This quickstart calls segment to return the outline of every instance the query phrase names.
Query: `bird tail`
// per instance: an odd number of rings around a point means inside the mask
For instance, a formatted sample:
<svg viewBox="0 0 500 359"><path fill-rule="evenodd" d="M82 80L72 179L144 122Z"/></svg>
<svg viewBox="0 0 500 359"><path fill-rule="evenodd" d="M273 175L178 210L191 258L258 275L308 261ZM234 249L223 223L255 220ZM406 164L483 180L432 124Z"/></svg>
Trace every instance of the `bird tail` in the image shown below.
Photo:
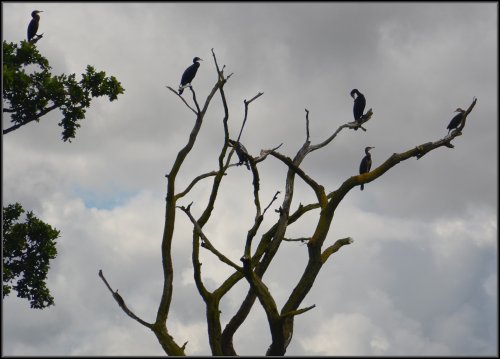
<svg viewBox="0 0 500 359"><path fill-rule="evenodd" d="M361 190L365 189L364 188L364 184L361 184L360 189Z"/></svg>

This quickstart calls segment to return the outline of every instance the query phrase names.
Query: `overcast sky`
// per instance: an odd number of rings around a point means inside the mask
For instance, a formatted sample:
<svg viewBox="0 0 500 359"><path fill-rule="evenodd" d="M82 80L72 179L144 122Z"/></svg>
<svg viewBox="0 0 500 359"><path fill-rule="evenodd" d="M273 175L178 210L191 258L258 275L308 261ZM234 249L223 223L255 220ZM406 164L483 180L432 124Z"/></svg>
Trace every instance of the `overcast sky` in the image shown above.
<svg viewBox="0 0 500 359"><path fill-rule="evenodd" d="M32 10L42 10L39 32L45 35L36 45L57 74L83 73L88 64L117 77L126 91L117 101L94 100L72 143L61 141L60 114L53 114L2 137L3 204L18 202L61 231L57 257L52 263L47 282L57 305L41 311L29 308L29 303L12 295L3 301L2 346L3 355L165 355L154 334L122 313L97 274L100 268L136 314L150 323L155 317L162 287L161 254L166 178L178 150L185 144L195 118L189 109L164 86L177 87L182 73L196 55L204 59L193 84L199 100L205 99L217 79L211 50L232 76L225 87L229 104L231 137L236 137L243 118L243 101L261 92L265 94L252 104L242 141L252 156L283 142L280 152L292 158L305 140L305 110L309 110L311 141L319 144L343 124L352 120L352 88L361 90L374 114L365 131L343 130L329 146L308 156L301 167L330 192L358 170L365 146L371 146L374 167L391 155L443 137L456 107L468 108L475 96L478 100L462 134L453 141L455 148L439 148L417 161L413 158L397 166L361 190L354 188L339 206L325 246L349 235L356 241L335 254L324 267L302 306L317 305L314 309L298 317L288 355L498 355L497 237L498 195L498 3L144 3L2 3L3 39L10 42L23 41ZM205 308L194 285L191 262L191 226L183 214L179 212L173 247L175 271L173 302L168 324L170 334L193 355L210 355L206 333ZM243 167L230 168L212 219L205 232L222 252L238 262L254 215L250 172ZM217 95L206 117L196 145L179 176L178 188L184 188L195 175L216 169L222 137L221 101ZM264 279L281 307L302 272L308 255L305 245L285 242ZM235 337L235 349L241 355L263 355L271 340L265 316L257 301L248 320ZM272 157L259 165L263 203L268 203L276 191L284 192L286 167ZM204 275L210 289L216 287L231 272L205 251L202 256ZM243 281L222 304L223 326L235 312L248 287ZM192 214L200 216L211 181L202 181L180 205L193 201ZM318 215L317 211L289 229L289 236L309 236ZM292 207L315 201L313 194L299 179ZM277 219L274 210L269 210L263 230ZM2 127L9 126L9 116L3 116Z"/></svg>

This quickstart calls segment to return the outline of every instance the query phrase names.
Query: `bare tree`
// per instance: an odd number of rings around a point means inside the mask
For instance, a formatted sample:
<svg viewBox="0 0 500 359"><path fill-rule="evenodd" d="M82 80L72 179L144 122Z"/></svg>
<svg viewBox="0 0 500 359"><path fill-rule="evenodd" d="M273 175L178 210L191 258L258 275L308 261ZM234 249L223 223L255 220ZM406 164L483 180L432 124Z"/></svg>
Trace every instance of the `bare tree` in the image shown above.
<svg viewBox="0 0 500 359"><path fill-rule="evenodd" d="M309 133L309 112L306 108L306 139L293 158L278 152L280 145L270 149L262 150L259 156L253 158L241 144L240 140L248 115L249 105L264 94L259 93L249 100L244 100L244 120L236 140L230 138L228 127L229 112L224 87L232 74L224 76L224 67L219 67L215 54L212 50L218 80L200 108L195 91L190 87L194 106L191 105L172 88L167 88L180 98L196 118L187 143L179 152L168 175L164 232L161 246L164 279L163 290L155 321L151 323L144 321L129 310L121 296L112 290L101 271L98 272L120 307L131 317L154 332L167 355L185 355L186 343L181 345L169 334L167 321L173 293L173 279L174 271L171 251L177 210L183 212L193 224L192 262L196 287L205 304L209 343L213 355L237 355L233 343L233 336L247 318L257 298L265 312L271 336L267 355L284 355L293 336L294 318L312 309L316 306L301 306L312 287L322 267L332 255L344 246L354 242L351 237L338 239L332 245L324 247L336 209L349 191L356 186L376 180L396 165L413 157L419 159L429 152L441 147L453 148L451 141L461 135L468 115L476 105L476 98L464 113L460 125L444 138L418 145L401 153L395 153L377 167L366 173L349 177L334 191L327 193L324 186L318 183L299 166L308 154L326 147L344 130L356 130L371 118L373 114L372 108L363 117L361 123L349 122L342 125L321 143L311 144ZM246 234L246 241L242 252L241 263L234 262L217 248L202 230L211 218L223 178L230 173L229 168L246 163L253 178L253 194L255 213L253 224ZM195 143L208 107L218 91L224 110L223 119L224 142L218 158L218 169L197 176L182 190L178 191L176 180L180 169ZM307 244L308 260L300 279L291 287L289 297L280 309L265 283L263 277L284 241L301 241ZM265 207L261 204L260 191L259 162L270 160L270 156L285 165L286 171L284 194L278 210L278 219L259 238L257 235L267 211L278 198L278 191ZM200 260L200 247L207 249L223 263L234 270L219 287L212 291L208 290L202 278L202 268ZM240 280L248 281L248 291L238 310L223 328L220 316L220 303L222 298L231 291ZM213 178L209 198L200 217L195 219L191 211L192 202L186 206L177 205L199 182L208 178ZM309 237L297 238L286 238L287 227L301 219L303 215L317 209L319 214L314 230ZM316 196L316 203L302 204L292 210L291 205L297 176L309 186ZM230 164L235 151L240 162Z"/></svg>

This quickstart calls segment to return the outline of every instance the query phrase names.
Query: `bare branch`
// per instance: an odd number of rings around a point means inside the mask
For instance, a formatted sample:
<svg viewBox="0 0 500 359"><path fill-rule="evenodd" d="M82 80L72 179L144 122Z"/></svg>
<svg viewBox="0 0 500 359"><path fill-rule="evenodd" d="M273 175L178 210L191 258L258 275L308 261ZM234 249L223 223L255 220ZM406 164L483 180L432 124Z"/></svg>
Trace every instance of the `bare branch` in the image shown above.
<svg viewBox="0 0 500 359"><path fill-rule="evenodd" d="M255 100L259 97L265 93L262 92L260 92L251 99L249 100L244 100L244 103L247 105L254 101Z"/></svg>
<svg viewBox="0 0 500 359"><path fill-rule="evenodd" d="M221 71L219 68L219 67L215 54L213 47L211 50L214 60L214 61L218 75L219 75L219 81L222 80L223 80L223 76L222 76L225 65L223 67Z"/></svg>
<svg viewBox="0 0 500 359"><path fill-rule="evenodd" d="M193 96L193 102L194 102L198 112L197 111L198 115L200 113L200 109L199 105L197 101L196 94L194 90L192 85L190 85L189 88ZM206 102L206 105L208 105L208 102Z"/></svg>
<svg viewBox="0 0 500 359"><path fill-rule="evenodd" d="M250 100L249 101L245 100L244 101L245 106L244 119L236 142L240 142L241 137L245 124L247 120L248 112L248 108L249 104L255 100L263 94L264 93L260 92L256 95Z"/></svg>
<svg viewBox="0 0 500 359"><path fill-rule="evenodd" d="M179 96L179 93L171 87L170 86L166 86L166 88L167 88L179 97L190 110L196 115L197 115L197 113L195 109L194 110L180 94Z"/></svg>
<svg viewBox="0 0 500 359"><path fill-rule="evenodd" d="M315 304L314 304L310 306L305 308L292 311L285 313L280 316L284 317L289 317L299 315L304 313L314 308L315 308Z"/></svg>
<svg viewBox="0 0 500 359"><path fill-rule="evenodd" d="M190 210L191 203L188 207L178 206L177 207L187 214L187 215L193 224L196 232L202 238L202 242L201 246L211 251L215 255L223 262L227 264L232 267L238 271L242 271L242 268L234 263L221 253L214 247L210 241L203 232L200 226L196 220L192 215Z"/></svg>
<svg viewBox="0 0 500 359"><path fill-rule="evenodd" d="M151 329L153 328L153 324L146 322L140 318L135 315L126 305L125 302L118 292L118 290L117 289L115 293L103 275L102 270L99 270L99 275L112 294L113 298L117 301L118 304L127 315L141 324Z"/></svg>
<svg viewBox="0 0 500 359"><path fill-rule="evenodd" d="M261 150L259 156L254 158L254 160L256 163L264 161L268 156L270 154L280 148L283 144L282 142L281 144L271 149L265 150Z"/></svg>
<svg viewBox="0 0 500 359"><path fill-rule="evenodd" d="M326 196L324 190L324 186L320 185L310 177L301 169L293 163L291 159L275 151L272 151L271 154L272 155L284 163L292 170L296 173L313 189L316 194L319 203L323 205L326 204Z"/></svg>
<svg viewBox="0 0 500 359"><path fill-rule="evenodd" d="M269 204L264 210L263 215L265 214L268 209L269 209L272 204L277 198L278 194L280 194L280 191L277 191L274 196L272 200L271 200Z"/></svg>
<svg viewBox="0 0 500 359"><path fill-rule="evenodd" d="M215 176L220 172L218 171L212 171L198 176L191 182L185 190L179 193L175 196L176 200L180 199L181 198L187 194L193 188L196 183L205 178Z"/></svg>
<svg viewBox="0 0 500 359"><path fill-rule="evenodd" d="M350 122L339 126L339 127L331 136L324 141L316 145L311 145L308 152L312 152L326 146L327 145L338 135L339 132L345 128L356 129L360 127L361 128L366 131L359 123L355 122ZM363 120L361 123L363 123L369 120L373 114L372 109L371 109L364 115Z"/></svg>
<svg viewBox="0 0 500 359"><path fill-rule="evenodd" d="M309 142L310 137L309 126L309 113L308 109L305 109L306 113L306 142Z"/></svg>
<svg viewBox="0 0 500 359"><path fill-rule="evenodd" d="M337 240L334 244L325 249L325 250L321 255L321 263L325 263L328 258L334 253L338 251L342 246L350 244L354 242L354 240L350 237L349 237Z"/></svg>
<svg viewBox="0 0 500 359"><path fill-rule="evenodd" d="M283 238L284 241L293 242L299 242L299 241L303 243L304 243L310 240L312 238L310 237L302 237L300 238Z"/></svg>

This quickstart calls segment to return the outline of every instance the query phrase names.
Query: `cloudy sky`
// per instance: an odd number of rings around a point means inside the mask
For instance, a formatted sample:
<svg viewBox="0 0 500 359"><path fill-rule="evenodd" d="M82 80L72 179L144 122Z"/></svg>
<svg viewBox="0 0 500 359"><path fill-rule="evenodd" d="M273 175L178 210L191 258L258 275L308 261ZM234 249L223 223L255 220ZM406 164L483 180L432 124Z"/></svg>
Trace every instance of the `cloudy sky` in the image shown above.
<svg viewBox="0 0 500 359"><path fill-rule="evenodd" d="M468 119L463 135L454 140L455 149L439 148L417 161L410 158L361 190L354 188L339 205L326 245L349 235L356 241L330 257L303 306L315 304L316 308L298 317L288 355L496 355L498 351L497 241L498 191L498 5L494 3L161 3L6 3L2 3L3 40L18 42L25 38L31 10L43 10L39 31L45 35L36 46L49 60L55 74L82 73L88 64L117 77L127 91L116 101L94 100L72 143L63 143L56 113L2 137L3 204L18 202L61 231L57 258L52 262L48 283L57 305L41 311L29 309L29 303L12 295L3 301L2 344L3 355L164 355L155 335L122 313L97 274L101 268L113 288L118 288L131 309L146 321L154 321L162 287L160 246L163 227L166 176L194 121L191 111L164 86L177 87L182 73L196 55L204 59L193 84L199 100L205 98L217 79L210 49L232 75L225 88L229 103L231 135L236 137L244 115L243 101L261 92L265 94L252 104L242 141L252 155L283 142L280 152L292 158L305 140L305 108L309 110L311 142L321 143L341 125L352 120L351 88L359 88L375 115L366 125L368 132L345 130L327 147L308 156L301 167L330 192L357 172L365 145L376 146L372 153L375 167L391 155L443 137L456 107L467 108L476 96L479 101ZM187 354L209 355L203 303L195 288L190 261L192 226L180 212L173 246L175 289L168 329L180 345L188 340ZM221 251L237 262L254 214L250 171L236 166L225 179L213 218L205 231ZM206 117L196 145L178 178L181 189L196 175L216 169L222 136L220 99L217 95ZM265 278L279 305L283 304L301 273L307 257L306 245L285 242ZM236 351L243 355L263 355L271 340L263 311L257 302L248 320L235 337ZM262 202L267 204L277 190L283 191L286 168L273 157L260 164ZM209 288L214 288L231 272L207 253L203 253L204 273ZM234 313L247 289L243 282L222 303L223 326ZM193 201L193 215L200 216L211 181L204 181L181 205ZM310 236L318 212L289 229L289 236ZM311 192L299 179L292 207L315 201ZM277 219L273 210L269 210L263 229ZM9 118L3 115L2 126L9 126Z"/></svg>

